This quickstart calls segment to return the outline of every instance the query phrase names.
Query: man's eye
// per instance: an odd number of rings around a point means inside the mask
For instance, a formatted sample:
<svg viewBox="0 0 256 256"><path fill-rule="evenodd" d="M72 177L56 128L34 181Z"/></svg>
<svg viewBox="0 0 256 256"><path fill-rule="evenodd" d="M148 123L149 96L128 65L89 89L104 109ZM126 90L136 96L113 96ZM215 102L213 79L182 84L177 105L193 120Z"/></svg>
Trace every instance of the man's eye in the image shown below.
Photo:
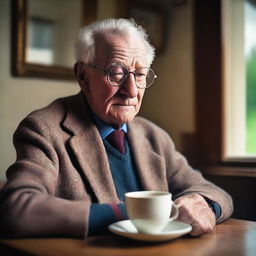
<svg viewBox="0 0 256 256"><path fill-rule="evenodd" d="M136 73L137 78L138 77L142 77L147 75L144 73Z"/></svg>
<svg viewBox="0 0 256 256"><path fill-rule="evenodd" d="M122 76L125 74L122 72L111 72L110 75L113 76Z"/></svg>

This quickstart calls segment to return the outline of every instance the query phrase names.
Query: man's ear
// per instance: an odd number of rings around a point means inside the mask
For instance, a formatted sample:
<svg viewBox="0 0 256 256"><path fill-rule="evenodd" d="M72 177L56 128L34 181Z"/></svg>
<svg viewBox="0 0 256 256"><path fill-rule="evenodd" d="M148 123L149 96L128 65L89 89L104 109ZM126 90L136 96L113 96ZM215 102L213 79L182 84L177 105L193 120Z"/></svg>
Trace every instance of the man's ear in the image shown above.
<svg viewBox="0 0 256 256"><path fill-rule="evenodd" d="M74 74L80 86L80 87L83 91L87 91L89 90L88 81L85 69L83 65L84 64L80 62L76 62L78 63L75 63L74 68Z"/></svg>

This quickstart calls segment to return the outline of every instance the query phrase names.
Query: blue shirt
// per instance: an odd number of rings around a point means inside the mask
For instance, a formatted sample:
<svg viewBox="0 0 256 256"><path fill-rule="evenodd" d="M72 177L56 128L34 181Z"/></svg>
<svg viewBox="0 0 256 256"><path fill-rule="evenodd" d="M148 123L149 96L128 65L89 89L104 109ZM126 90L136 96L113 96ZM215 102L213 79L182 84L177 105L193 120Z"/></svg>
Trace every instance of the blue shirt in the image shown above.
<svg viewBox="0 0 256 256"><path fill-rule="evenodd" d="M93 117L95 121L96 125L98 129L102 139L104 139L111 133L115 130L114 128L103 121L97 116L93 113ZM123 124L122 124L120 128L119 129L119 130L123 130L126 134L127 132L127 124L125 123Z"/></svg>

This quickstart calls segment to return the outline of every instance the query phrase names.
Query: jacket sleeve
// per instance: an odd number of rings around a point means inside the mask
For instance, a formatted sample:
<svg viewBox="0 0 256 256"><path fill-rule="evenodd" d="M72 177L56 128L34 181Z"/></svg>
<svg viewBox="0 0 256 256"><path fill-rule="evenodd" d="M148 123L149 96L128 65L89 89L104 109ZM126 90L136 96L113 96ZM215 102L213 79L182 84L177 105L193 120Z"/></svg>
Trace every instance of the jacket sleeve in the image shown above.
<svg viewBox="0 0 256 256"><path fill-rule="evenodd" d="M56 188L58 185L59 166L58 155L49 134L51 134L47 126L38 125L36 121L28 117L20 125L14 135L14 143L17 154L17 160L7 171L7 183L0 193L0 231L2 237L37 237L52 236L77 237L81 238L86 236L88 231L87 227L90 205L90 200L82 200L76 201L64 199L56 196Z"/></svg>
<svg viewBox="0 0 256 256"><path fill-rule="evenodd" d="M203 196L203 197L219 204L221 208L221 215L217 222L221 222L230 217L233 211L233 204L232 199L229 194L214 184L206 180L203 176L200 171L193 169L188 163L184 156L179 153L176 149L170 137L166 134L166 138L162 141L162 145L165 145L164 153L165 155L167 170L167 177L168 181L169 189L173 194L174 199L181 196L186 194L197 193Z"/></svg>

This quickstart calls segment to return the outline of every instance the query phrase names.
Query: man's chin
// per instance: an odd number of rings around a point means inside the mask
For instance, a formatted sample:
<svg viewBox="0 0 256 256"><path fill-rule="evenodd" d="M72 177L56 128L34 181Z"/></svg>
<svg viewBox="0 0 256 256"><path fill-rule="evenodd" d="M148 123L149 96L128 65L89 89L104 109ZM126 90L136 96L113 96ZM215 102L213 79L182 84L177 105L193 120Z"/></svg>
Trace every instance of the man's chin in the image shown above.
<svg viewBox="0 0 256 256"><path fill-rule="evenodd" d="M109 123L110 123L115 126L120 126L125 123L131 122L134 118L137 115L133 114L128 114L130 115L124 115L112 116Z"/></svg>
<svg viewBox="0 0 256 256"><path fill-rule="evenodd" d="M116 104L112 105L112 108L116 109L116 111L133 111L131 110L135 109L135 105L127 105Z"/></svg>

